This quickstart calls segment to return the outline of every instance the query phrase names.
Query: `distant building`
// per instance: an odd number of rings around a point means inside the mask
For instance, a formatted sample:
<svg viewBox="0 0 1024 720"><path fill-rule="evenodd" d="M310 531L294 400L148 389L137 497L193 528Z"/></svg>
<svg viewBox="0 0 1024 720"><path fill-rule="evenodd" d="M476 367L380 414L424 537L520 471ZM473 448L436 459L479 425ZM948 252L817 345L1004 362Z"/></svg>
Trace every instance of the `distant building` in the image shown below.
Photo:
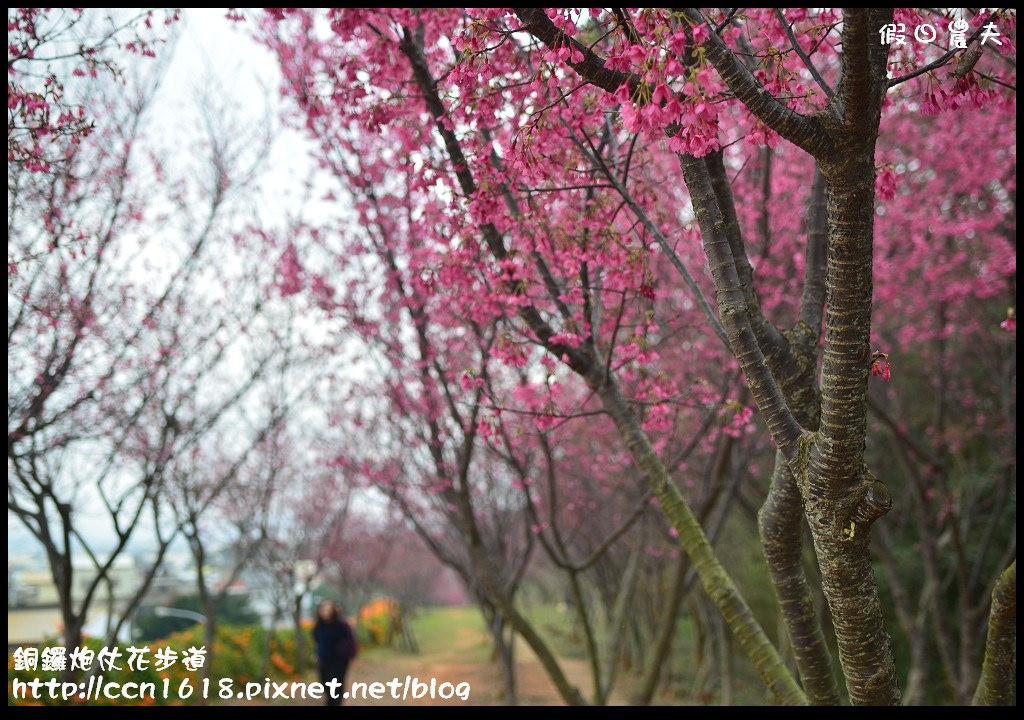
<svg viewBox="0 0 1024 720"><path fill-rule="evenodd" d="M58 639L63 631L58 592L50 569L42 564L42 558L18 557L9 559L8 580L8 648L40 644ZM115 613L124 608L128 600L142 581L143 576L132 557L124 556L117 558L107 573L107 581L96 592L85 626L86 634L104 634L107 626L107 609L112 602ZM96 568L88 558L76 556L73 560L72 596L76 601L84 596L96 576Z"/></svg>
<svg viewBox="0 0 1024 720"><path fill-rule="evenodd" d="M52 642L60 637L63 631L58 595L51 571L43 556L23 554L9 557L8 572L8 648ZM105 636L108 628L108 611L112 606L115 619L120 618L152 567L154 557L144 558L120 555L106 573L107 580L95 591L87 619L83 629L87 636ZM170 552L165 554L146 592L136 607L136 612L159 606L172 606L176 597L195 593L195 565L191 552ZM78 605L96 576L96 567L88 557L77 556L73 558L72 596ZM204 569L211 588L219 591L230 557L227 552L210 553L215 561ZM232 584L228 594L246 594L248 590L244 576ZM124 641L131 640L132 626L130 621L123 624L117 639Z"/></svg>

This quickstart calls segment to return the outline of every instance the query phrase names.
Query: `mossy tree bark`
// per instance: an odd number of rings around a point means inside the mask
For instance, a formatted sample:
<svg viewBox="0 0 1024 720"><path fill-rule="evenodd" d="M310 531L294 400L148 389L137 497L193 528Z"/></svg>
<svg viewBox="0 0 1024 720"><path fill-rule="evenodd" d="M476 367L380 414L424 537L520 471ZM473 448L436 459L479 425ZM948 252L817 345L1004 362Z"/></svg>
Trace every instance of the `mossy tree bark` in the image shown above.
<svg viewBox="0 0 1024 720"><path fill-rule="evenodd" d="M700 159L681 154L680 163L695 212L716 289L719 318L750 389L799 490L821 569L824 592L832 615L850 699L855 704L898 704L900 697L893 660L868 549L869 525L887 511L892 501L864 464L870 344L874 202L874 151L885 92L887 48L874 38L878 28L892 20L892 9L851 9L844 12L842 74L828 107L813 116L803 116L773 99L695 8L682 11L691 24L707 24L711 35L704 45L707 56L735 96L766 125L815 157L825 182L827 205L827 266L824 285L827 303L818 429L794 415L809 403L814 384L793 382L792 343L783 343L762 318L753 290L752 273L734 229L735 219L729 188L722 183L721 156ZM518 9L524 28L549 46L569 41L583 56L571 65L584 79L613 93L624 82L634 88L641 81L636 76L612 70L590 49L564 37L541 10ZM823 287L819 282L805 284L800 323L791 338L804 346L818 334L804 317L812 318ZM818 666L811 675L824 679ZM823 701L835 699L824 689ZM803 375L814 372L804 362ZM820 265L820 254L808 260ZM792 617L799 627L805 618ZM628 428L620 428L629 443ZM796 512L791 502L787 514Z"/></svg>
<svg viewBox="0 0 1024 720"><path fill-rule="evenodd" d="M795 660L810 703L821 705L839 705L840 698L831 658L814 602L814 594L807 579L803 564L804 517L800 492L791 468L781 454L777 454L768 494L758 516L760 538L786 628L794 650ZM816 165L808 206L807 219L806 265L798 324L785 336L786 351L767 358L773 373L778 377L788 404L801 426L813 430L819 428L820 400L817 390L817 356L825 297L825 259L827 222L824 178Z"/></svg>
<svg viewBox="0 0 1024 720"><path fill-rule="evenodd" d="M803 568L803 517L800 494L791 470L780 455L776 460L768 496L758 516L761 542L775 588L780 610L790 638L798 670L809 701L818 705L839 705L840 698L829 652L814 603L812 591Z"/></svg>
<svg viewBox="0 0 1024 720"><path fill-rule="evenodd" d="M1016 562L1014 561L1001 575L993 591L984 662L981 675L973 700L973 705L1016 705Z"/></svg>
<svg viewBox="0 0 1024 720"><path fill-rule="evenodd" d="M768 392L769 405L762 405L763 394L751 388L796 481L814 541L851 700L855 704L896 704L900 699L892 653L868 551L868 526L889 508L889 497L864 464L872 293L872 257L874 206L874 149L885 91L887 47L872 41L876 29L892 19L891 9L845 11L843 29L843 71L835 94L827 109L810 119L772 107L772 101L715 33L707 45L709 57L733 92L751 111L783 136L814 155L826 181L827 212L826 333L822 368L820 426L816 432L802 435L798 453L792 453L790 428L770 417L779 413L779 398ZM717 239L729 220L704 197L703 178L697 163L683 158L684 170L704 236L709 261L728 264ZM749 343L738 347L730 335L734 351L750 381L747 363L773 365L769 351L761 361ZM704 22L697 10L685 10L692 22ZM715 278L720 295L734 289ZM743 263L733 260L733 266L742 271ZM762 378L754 374L752 382L762 384ZM815 290L808 284L804 297ZM702 216L698 202L707 205Z"/></svg>
<svg viewBox="0 0 1024 720"><path fill-rule="evenodd" d="M848 10L844 15L842 76L833 101L823 116L834 146L819 157L826 184L828 223L825 340L822 363L820 428L808 445L806 455L796 468L807 519L810 525L851 701L855 704L899 704L900 697L889 637L885 630L881 604L868 548L870 524L887 511L892 500L864 463L873 282L874 154L883 98L887 88L886 67L887 47L875 41L878 27L891 20L892 10Z"/></svg>

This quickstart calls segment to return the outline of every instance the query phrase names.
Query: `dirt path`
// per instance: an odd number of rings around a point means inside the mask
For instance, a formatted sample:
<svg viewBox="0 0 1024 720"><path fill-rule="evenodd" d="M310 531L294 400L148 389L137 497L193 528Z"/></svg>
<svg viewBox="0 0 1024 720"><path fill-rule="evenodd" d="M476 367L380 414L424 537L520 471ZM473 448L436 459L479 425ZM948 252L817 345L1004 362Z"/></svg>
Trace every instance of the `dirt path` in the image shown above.
<svg viewBox="0 0 1024 720"><path fill-rule="evenodd" d="M440 652L426 647L419 655L401 655L390 652L369 653L355 662L349 672L349 690L354 682L387 682L396 677L404 683L406 675L427 683L435 677L438 685L447 681L455 685L466 682L470 685L469 699L465 703L459 698L445 700L438 697L406 700L349 698L350 705L446 705L457 704L480 705L506 705L502 675L498 663L471 659L489 653L489 648L484 637L468 628L457 628L447 646ZM517 659L518 703L522 705L560 705L564 703L537 658L521 640L516 647ZM562 659L562 665L570 680L585 692L589 690L589 669L584 661Z"/></svg>
<svg viewBox="0 0 1024 720"><path fill-rule="evenodd" d="M490 643L481 625L460 622L444 632L422 637L420 641L420 653L414 654L387 648L363 651L350 668L345 688L351 692L354 683L386 683L397 678L404 687L406 676L428 684L435 678L437 687L446 682L456 686L464 681L470 685L469 699L465 703L457 696L451 699L427 696L417 699L393 699L389 689L382 700L354 696L345 701L347 705L506 705L502 676L498 665L490 660ZM519 705L560 705L564 703L536 657L520 639L516 647L517 662L518 700ZM562 659L561 664L569 679L587 696L591 689L588 665L584 660ZM287 703L307 705L320 703L308 700ZM617 704L624 700L613 694L613 702Z"/></svg>

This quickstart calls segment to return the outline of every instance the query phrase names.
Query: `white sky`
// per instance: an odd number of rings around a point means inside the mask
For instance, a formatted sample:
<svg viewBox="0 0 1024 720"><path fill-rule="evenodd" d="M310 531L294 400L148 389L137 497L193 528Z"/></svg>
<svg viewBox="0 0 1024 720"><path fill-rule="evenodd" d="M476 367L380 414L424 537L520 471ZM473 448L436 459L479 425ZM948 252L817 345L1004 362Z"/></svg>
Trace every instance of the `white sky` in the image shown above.
<svg viewBox="0 0 1024 720"><path fill-rule="evenodd" d="M262 122L268 113L280 129L270 160L270 170L264 182L267 191L261 201L270 202L270 210L287 211L286 200L297 200L296 192L310 175L309 144L300 133L280 127L278 120L281 101L279 93L280 77L276 60L272 53L251 39L252 23L227 21L225 8L187 9L183 15L184 30L163 87L161 98L154 110L177 122L179 110L195 106L194 93L210 78L214 83L213 88L226 101L235 105L241 118L254 123Z"/></svg>

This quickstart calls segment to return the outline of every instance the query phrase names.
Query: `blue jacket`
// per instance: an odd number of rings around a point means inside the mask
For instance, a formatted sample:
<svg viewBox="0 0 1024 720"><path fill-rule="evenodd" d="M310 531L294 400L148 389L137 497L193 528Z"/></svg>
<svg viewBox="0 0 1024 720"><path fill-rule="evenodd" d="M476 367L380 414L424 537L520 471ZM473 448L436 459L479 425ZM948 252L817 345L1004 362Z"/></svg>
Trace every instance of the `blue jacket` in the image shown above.
<svg viewBox="0 0 1024 720"><path fill-rule="evenodd" d="M313 630L313 638L316 645L316 653L321 664L343 659L350 660L356 656L356 645L354 635L350 625L343 620L337 623L318 623Z"/></svg>

